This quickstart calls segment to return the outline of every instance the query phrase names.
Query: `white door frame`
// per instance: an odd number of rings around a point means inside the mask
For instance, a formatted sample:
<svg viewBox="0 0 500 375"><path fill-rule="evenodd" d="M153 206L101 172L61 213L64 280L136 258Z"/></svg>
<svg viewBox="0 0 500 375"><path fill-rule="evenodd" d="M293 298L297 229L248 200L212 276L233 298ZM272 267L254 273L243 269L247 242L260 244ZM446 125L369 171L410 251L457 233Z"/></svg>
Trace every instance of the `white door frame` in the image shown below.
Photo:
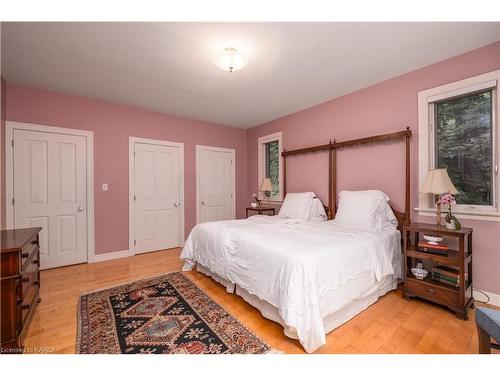
<svg viewBox="0 0 500 375"><path fill-rule="evenodd" d="M86 138L86 168L87 174L86 178L87 214L87 263L93 262L95 255L94 222L94 169L93 146L93 132L83 130L42 125L30 123L26 123L11 121L6 121L6 137L5 141L6 155L6 199L5 203L6 211L7 229L14 229L14 205L12 204L14 197L14 159L13 138L15 130L23 130L57 134L82 136Z"/></svg>
<svg viewBox="0 0 500 375"><path fill-rule="evenodd" d="M179 160L179 172L180 176L179 181L179 199L180 203L179 218L179 245L184 247L185 239L184 229L185 225L184 220L185 213L184 204L184 143L165 141L161 140L135 137L129 137L129 255L135 255L136 244L134 244L135 236L135 203L134 199L135 193L135 163L134 159L135 143L165 146L178 147L180 151Z"/></svg>
<svg viewBox="0 0 500 375"><path fill-rule="evenodd" d="M217 147L201 145L196 145L196 223L198 224L200 221L200 203L199 198L200 194L199 183L199 165L200 151L204 150L211 151L229 152L231 154L233 162L232 164L233 174L233 194L232 198L233 212L233 218L236 218L236 171L235 167L236 163L235 153L235 149Z"/></svg>

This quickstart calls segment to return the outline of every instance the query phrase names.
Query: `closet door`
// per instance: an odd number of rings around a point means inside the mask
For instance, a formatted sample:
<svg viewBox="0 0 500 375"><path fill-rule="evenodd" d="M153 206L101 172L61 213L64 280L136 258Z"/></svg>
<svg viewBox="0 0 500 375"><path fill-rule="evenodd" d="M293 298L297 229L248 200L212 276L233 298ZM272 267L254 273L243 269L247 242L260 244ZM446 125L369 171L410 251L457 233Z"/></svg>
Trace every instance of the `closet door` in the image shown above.
<svg viewBox="0 0 500 375"><path fill-rule="evenodd" d="M42 227L40 234L40 268L49 268L87 262L87 219L86 140L84 136L14 129L14 224L14 228L33 227Z"/></svg>
<svg viewBox="0 0 500 375"><path fill-rule="evenodd" d="M135 252L139 253L177 247L180 245L180 200L181 147L142 143L135 143L134 150L135 175L134 179L135 189L134 206Z"/></svg>
<svg viewBox="0 0 500 375"><path fill-rule="evenodd" d="M235 154L235 150L202 146L197 145L197 222L200 223L210 221L235 219L235 166L234 162Z"/></svg>

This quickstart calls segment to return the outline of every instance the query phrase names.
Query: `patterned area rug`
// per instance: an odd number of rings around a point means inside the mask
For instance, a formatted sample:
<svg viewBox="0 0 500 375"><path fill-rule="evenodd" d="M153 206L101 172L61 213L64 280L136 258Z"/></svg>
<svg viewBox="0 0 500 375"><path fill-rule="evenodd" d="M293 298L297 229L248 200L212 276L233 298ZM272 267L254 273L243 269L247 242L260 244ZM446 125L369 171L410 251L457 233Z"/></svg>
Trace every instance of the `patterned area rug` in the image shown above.
<svg viewBox="0 0 500 375"><path fill-rule="evenodd" d="M240 354L269 352L271 348L203 292L180 272L176 272L138 281L80 296L78 311L78 319L76 352L84 354L103 353L136 353L151 354L176 353L183 354L236 353Z"/></svg>

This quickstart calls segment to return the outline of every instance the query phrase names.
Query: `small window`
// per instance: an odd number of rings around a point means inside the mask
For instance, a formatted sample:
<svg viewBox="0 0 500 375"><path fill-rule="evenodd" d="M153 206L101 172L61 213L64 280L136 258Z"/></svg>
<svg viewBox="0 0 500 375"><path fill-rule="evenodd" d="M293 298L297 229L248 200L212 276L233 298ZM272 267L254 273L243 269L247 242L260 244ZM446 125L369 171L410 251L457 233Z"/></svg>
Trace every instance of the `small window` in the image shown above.
<svg viewBox="0 0 500 375"><path fill-rule="evenodd" d="M282 132L278 132L258 138L258 183L257 190L261 198L268 199L272 201L280 201L283 199L282 194L282 169L281 165L282 141ZM268 193L261 192L259 189L264 178L270 178L272 185L272 191Z"/></svg>
<svg viewBox="0 0 500 375"><path fill-rule="evenodd" d="M279 181L279 157L280 159L279 150L279 141L275 140L267 143L265 143L265 177L271 179L273 189L271 193L266 193L269 197L274 198L279 197L280 190Z"/></svg>
<svg viewBox="0 0 500 375"><path fill-rule="evenodd" d="M434 138L434 164L436 168L446 168L453 183L459 192L456 196L458 204L470 206L494 206L494 157L493 90L489 89L452 98L445 99L434 103L434 121L435 125Z"/></svg>

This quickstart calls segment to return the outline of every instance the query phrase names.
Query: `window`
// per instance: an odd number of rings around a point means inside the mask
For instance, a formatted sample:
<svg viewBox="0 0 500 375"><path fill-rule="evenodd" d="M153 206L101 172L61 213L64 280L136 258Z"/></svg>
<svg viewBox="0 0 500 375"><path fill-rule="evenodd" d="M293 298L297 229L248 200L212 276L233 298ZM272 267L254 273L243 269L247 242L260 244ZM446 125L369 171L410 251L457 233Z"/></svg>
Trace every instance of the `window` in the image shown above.
<svg viewBox="0 0 500 375"><path fill-rule="evenodd" d="M273 189L272 192L266 193L267 197L275 198L279 196L279 160L280 156L279 149L279 141L277 140L263 144L265 145L265 177L271 179Z"/></svg>
<svg viewBox="0 0 500 375"><path fill-rule="evenodd" d="M434 165L438 168L446 168L453 183L459 192L456 197L458 204L466 205L493 206L494 202L493 182L493 126L492 105L493 89L488 90L443 100L434 104L435 123L435 156Z"/></svg>
<svg viewBox="0 0 500 375"><path fill-rule="evenodd" d="M453 210L461 217L483 219L487 216L500 222L500 216L498 200L500 195L497 160L499 141L496 112L498 107L497 82L500 78L500 70L454 83L419 92L419 187L421 187L428 170L436 168L446 168L453 183L459 192L455 197L458 205ZM428 194L420 194L418 211L422 214L434 214L434 202Z"/></svg>
<svg viewBox="0 0 500 375"><path fill-rule="evenodd" d="M263 179L266 178L270 178L273 189L268 195L264 196L264 192L258 192L262 199L263 198L269 199L273 201L282 201L282 181L281 162L282 142L281 140L282 136L280 132L258 138L258 161L259 165L258 172L258 184L257 189L259 189Z"/></svg>

